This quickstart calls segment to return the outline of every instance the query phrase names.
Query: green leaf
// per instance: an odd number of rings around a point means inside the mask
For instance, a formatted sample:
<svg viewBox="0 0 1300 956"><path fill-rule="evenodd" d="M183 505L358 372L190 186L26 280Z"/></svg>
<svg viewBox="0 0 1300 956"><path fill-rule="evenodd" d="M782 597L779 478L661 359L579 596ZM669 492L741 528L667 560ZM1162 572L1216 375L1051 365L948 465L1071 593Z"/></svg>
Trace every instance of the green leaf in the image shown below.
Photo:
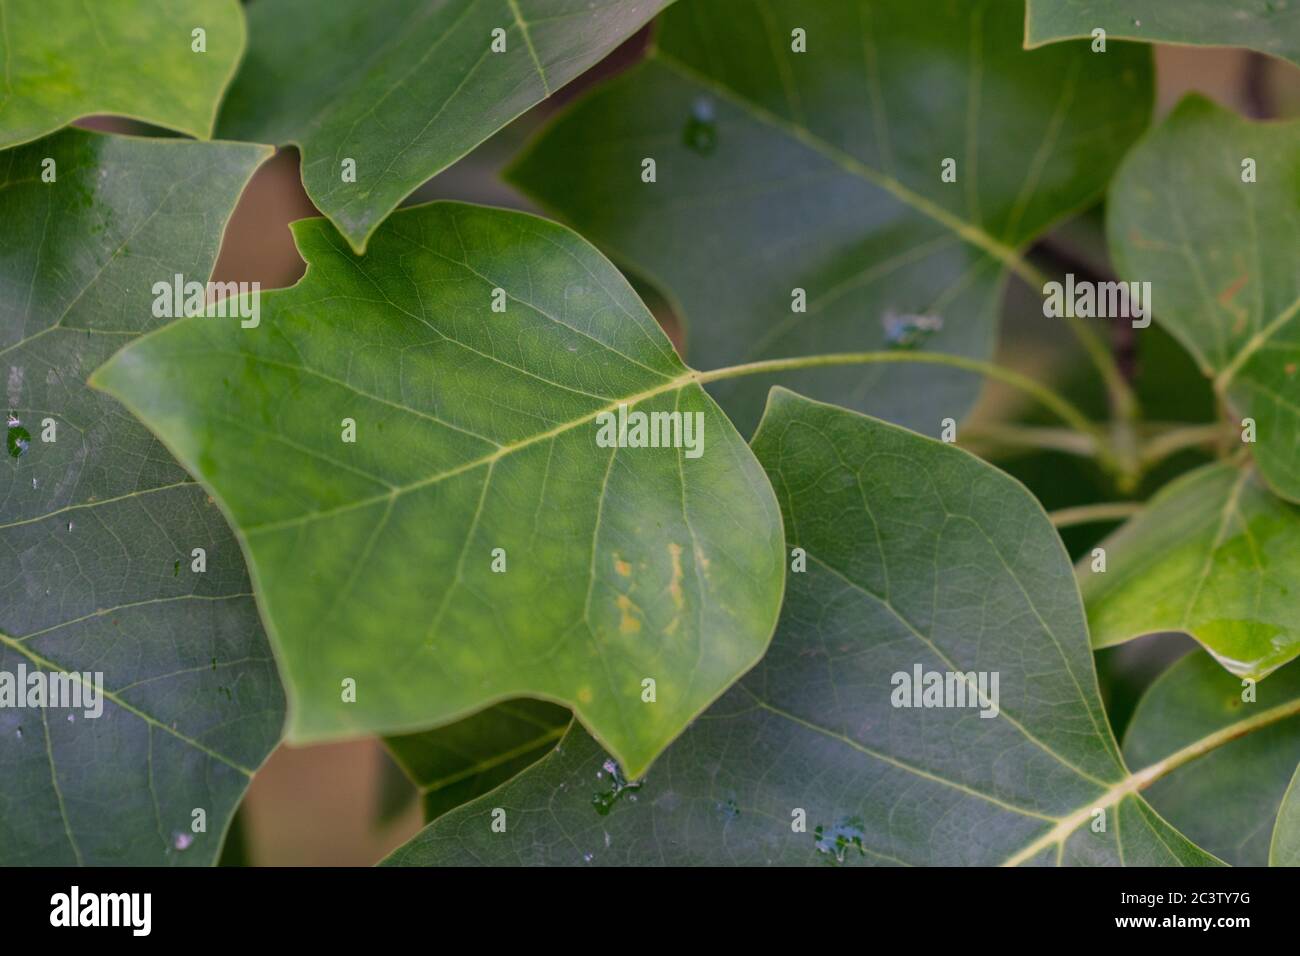
<svg viewBox="0 0 1300 956"><path fill-rule="evenodd" d="M252 773L279 741L284 699L236 542L215 505L150 434L113 400L84 386L85 376L119 347L163 321L152 316L153 284L179 273L201 282L210 274L224 226L245 183L270 150L248 145L131 139L69 130L0 154L0 348L10 436L21 428L29 437L0 460L0 670L103 672L103 715L88 719L81 710L0 707L0 862L7 864L207 864L216 860L225 829ZM193 548L206 549L206 571L192 572ZM191 832L195 809L206 812L206 833ZM46 157L55 160L56 182L40 179Z"/></svg>
<svg viewBox="0 0 1300 956"><path fill-rule="evenodd" d="M1248 445L1269 485L1282 496L1300 502L1300 270L1295 269L1294 252L1300 242L1300 123L1252 123L1200 97L1189 97L1129 155L1116 177L1109 201L1109 242L1118 271L1126 280L1150 282L1155 315L1189 350L1220 393L1241 415L1255 420L1257 441ZM1254 182L1243 182L1246 161L1254 162Z"/></svg>
<svg viewBox="0 0 1300 956"><path fill-rule="evenodd" d="M690 728L638 787L628 782L595 742L575 728L553 753L493 793L443 816L389 858L391 863L702 864L898 863L913 864L1079 863L1204 864L1215 862L1172 830L1135 793L1136 779L1126 774L1100 704L1082 610L1067 557L1043 510L1020 484L960 449L777 389L754 441L754 449L778 491L789 545L806 550L806 571L790 573L778 634L763 662ZM998 716L985 720L976 708L895 708L895 678L920 666L927 671L998 672ZM1093 810L1107 810L1106 833L1092 831ZM494 808L505 810L506 832L492 831ZM983 709L995 694L987 682Z"/></svg>
<svg viewBox="0 0 1300 956"><path fill-rule="evenodd" d="M801 0L713 0L672 6L661 19L656 48L641 67L606 84L559 119L507 175L524 191L669 294L686 326L689 359L699 369L792 355L916 346L987 359L994 349L1004 275L1023 266L1018 252L1052 223L1098 196L1121 157L1148 122L1153 90L1149 49L1118 46L1106 57L1094 57L1082 43L1027 54L1021 48L1023 11L1017 2L947 3L941 15L914 0L812 4ZM938 435L943 417L960 417L979 391L979 381L958 371L886 366L783 374L781 383ZM744 433L758 422L771 376L718 384L712 390ZM940 181L945 158L957 161L957 183ZM643 158L656 160L656 183L641 182ZM807 53L793 53L791 31L806 30ZM793 289L806 292L807 313L793 312Z"/></svg>
<svg viewBox="0 0 1300 956"><path fill-rule="evenodd" d="M1275 866L1300 866L1300 784L1300 765L1294 773L1279 810L1270 848L1269 864Z"/></svg>
<svg viewBox="0 0 1300 956"><path fill-rule="evenodd" d="M644 25L671 0L627 0L599 5L583 0L374 0L364 3L321 3L316 0L258 0L249 10L251 46L221 114L220 128L223 137L296 145L302 153L302 181L312 201L362 253L376 228L405 197L509 122L588 69ZM494 30L505 31L505 52L492 52ZM355 161L355 178L345 182L344 161Z"/></svg>
<svg viewBox="0 0 1300 956"><path fill-rule="evenodd" d="M421 793L425 823L497 787L550 752L572 722L569 710L543 701L524 699L497 704L454 724L422 733L386 738L386 746Z"/></svg>
<svg viewBox="0 0 1300 956"><path fill-rule="evenodd" d="M1090 36L1095 28L1105 29L1108 40L1127 39L1150 42L1218 46L1241 46L1300 63L1300 10L1284 0L1127 0L1028 0L1025 46L1032 48L1059 40Z"/></svg>
<svg viewBox="0 0 1300 956"><path fill-rule="evenodd" d="M1261 866L1268 864L1269 843L1278 809L1300 757L1300 667L1294 665L1278 672L1271 680L1254 688L1255 702L1243 701L1243 681L1225 673L1211 657L1200 652L1188 654L1159 677L1142 698L1124 739L1124 757L1131 766L1148 766L1211 734L1241 728L1270 708L1290 705L1294 716L1228 742L1151 785L1144 793L1151 805L1191 840L1230 864Z"/></svg>
<svg viewBox="0 0 1300 956"><path fill-rule="evenodd" d="M456 720L507 697L532 696L564 703L638 774L686 725L764 653L776 622L784 568L777 504L756 460L616 269L570 230L525 214L436 202L396 213L375 235L369 256L351 254L325 219L301 221L293 229L309 271L296 287L263 295L259 328L202 318L184 319L126 349L95 374L96 384L122 399L223 503L242 542L290 695L290 738L307 741L364 733L398 734ZM703 423L701 455L684 448L598 447L597 416L625 405L634 411L680 413ZM657 682L655 703L642 702L647 679ZM344 442L343 419L355 421L355 443ZM356 702L341 700L347 679L356 681Z"/></svg>
<svg viewBox="0 0 1300 956"><path fill-rule="evenodd" d="M151 0L146 4L120 0L0 0L0 73L5 81L0 96L0 149L31 141L87 115L108 113L130 117L203 139L211 137L221 96L234 73L246 43L244 17L238 0ZM203 29L206 52L194 52L195 29Z"/></svg>
<svg viewBox="0 0 1300 956"><path fill-rule="evenodd" d="M1077 567L1095 648L1103 648L1159 631L1184 631L1199 641L1230 673L1259 680L1300 654L1300 618L1295 597L1300 591L1300 509L1274 496L1251 468L1222 463L1202 467L1165 486L1141 512L1098 545L1106 551L1106 572L1092 572L1093 557L1086 554Z"/></svg>
<svg viewBox="0 0 1300 956"><path fill-rule="evenodd" d="M376 827L383 828L393 823L405 813L408 807L414 805L419 794L415 785L406 771L399 766L389 753L385 752L376 773L375 794L373 822Z"/></svg>

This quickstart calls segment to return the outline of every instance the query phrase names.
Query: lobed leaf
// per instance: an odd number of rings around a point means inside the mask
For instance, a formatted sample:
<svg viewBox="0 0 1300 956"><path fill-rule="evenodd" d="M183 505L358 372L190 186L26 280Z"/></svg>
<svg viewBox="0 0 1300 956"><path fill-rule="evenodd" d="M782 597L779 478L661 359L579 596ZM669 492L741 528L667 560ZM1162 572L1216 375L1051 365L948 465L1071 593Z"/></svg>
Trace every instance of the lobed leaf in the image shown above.
<svg viewBox="0 0 1300 956"><path fill-rule="evenodd" d="M371 0L365 3L321 3L316 0L260 0L249 9L251 48L223 109L220 126L223 137L296 145L302 154L302 181L313 202L362 253L376 228L406 196L512 120L591 67L663 9L672 0L618 0L597 4L584 0ZM504 31L504 52L492 51L495 30ZM355 176L348 182L344 176L344 160L355 163Z"/></svg>
<svg viewBox="0 0 1300 956"><path fill-rule="evenodd" d="M284 698L237 546L215 505L154 438L113 399L85 387L85 376L121 346L163 321L153 316L153 284L179 273L204 282L216 258L222 231L243 187L269 149L250 145L131 139L68 130L0 154L0 347L8 419L9 446L0 466L0 672L102 672L105 699L100 717L77 710L0 707L0 861L5 864L198 865L216 861L224 832L252 774L279 740ZM206 571L194 573L192 550L206 551ZM45 159L55 160L56 181L42 181ZM206 830L194 832L194 810L206 813Z"/></svg>
<svg viewBox="0 0 1300 956"><path fill-rule="evenodd" d="M241 58L245 43L244 15L239 0L93 0L1 0L0 5L0 75L5 80L0 99L0 149L31 141L87 115L104 113L124 115L203 139L211 137L220 100ZM204 52L195 52L195 29L203 29Z"/></svg>
<svg viewBox="0 0 1300 956"><path fill-rule="evenodd" d="M1215 862L1162 821L1136 792L1139 780L1125 771L1100 703L1081 605L1065 551L1040 506L1019 483L957 448L777 389L752 444L780 498L788 545L806 552L806 571L790 573L777 636L764 660L681 737L640 784L629 781L588 736L575 727L553 753L495 791L440 818L387 859L391 864L813 864L1209 864ZM978 695L978 706L917 709L894 707L895 677L919 667L936 672L998 672L1000 689ZM1105 812L1106 831L1093 830L1094 812ZM999 709L994 719L979 716L995 698ZM505 832L493 828L504 811Z"/></svg>
<svg viewBox="0 0 1300 956"><path fill-rule="evenodd" d="M300 742L365 733L395 734L451 722L509 697L531 696L564 703L636 774L767 649L780 605L782 570L779 511L757 461L617 270L570 230L521 213L436 202L396 213L377 233L368 256L353 255L325 219L295 223L295 237L310 268L297 287L264 295L257 329L200 317L180 321L122 351L94 375L96 384L122 399L222 502L243 545L289 693L291 738ZM624 448L600 446L598 417L621 408L700 420L699 457L686 447ZM355 701L340 690L354 681Z"/></svg>
<svg viewBox="0 0 1300 956"><path fill-rule="evenodd" d="M1099 58L1080 43L1026 54L1021 48L1023 9L1019 2L882 0L869 3L808 3L797 0L711 0L673 6L660 18L657 44L641 67L604 85L562 116L507 174L524 191L670 296L686 326L689 359L700 369L793 355L885 348L926 348L988 359L994 348L1004 275L1023 266L1019 252L1054 222L1098 197L1122 155L1147 124L1152 98L1150 50L1121 44ZM883 366L786 374L778 380L816 397L852 406L936 435L944 417L960 418L978 393L979 381L951 369ZM770 377L750 377L711 388L743 433L750 433L761 414ZM641 181L644 159L656 161L656 182ZM956 161L956 183L941 180L945 159ZM794 30L804 30L807 53L793 52ZM806 295L806 312L794 311L796 288Z"/></svg>

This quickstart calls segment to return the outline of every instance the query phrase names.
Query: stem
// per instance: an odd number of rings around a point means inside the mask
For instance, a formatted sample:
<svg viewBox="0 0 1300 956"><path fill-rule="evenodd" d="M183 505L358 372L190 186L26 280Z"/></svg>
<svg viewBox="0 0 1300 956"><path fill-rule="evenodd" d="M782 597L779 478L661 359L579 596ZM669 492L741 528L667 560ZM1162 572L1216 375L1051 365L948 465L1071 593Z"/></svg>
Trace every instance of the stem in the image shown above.
<svg viewBox="0 0 1300 956"><path fill-rule="evenodd" d="M1141 456L1141 461L1144 468L1149 468L1168 457L1184 449L1218 442L1225 437L1225 426L1221 424L1174 426L1152 437L1144 446Z"/></svg>
<svg viewBox="0 0 1300 956"><path fill-rule="evenodd" d="M964 445L983 445L1021 447L1051 450L1084 457L1094 457L1098 450L1094 438L1090 435L1082 435L1071 429L993 423L979 425L966 430L959 442Z"/></svg>
<svg viewBox="0 0 1300 956"><path fill-rule="evenodd" d="M1135 791L1144 789L1156 780L1213 750L1271 724L1300 714L1300 697L1268 709L1250 718L1237 722L1199 739L1138 772L1132 774L1129 779L1136 781Z"/></svg>
<svg viewBox="0 0 1300 956"><path fill-rule="evenodd" d="M946 353L900 351L838 353L759 361L697 373L697 381L704 383L751 375L821 367L866 364L917 363L943 365L977 373L1002 382L1031 396L1079 432L1093 437L1103 451L1107 447L1101 430L1074 405L1054 391L1019 373L988 362Z"/></svg>
<svg viewBox="0 0 1300 956"><path fill-rule="evenodd" d="M1090 523L1122 520L1131 516L1143 508L1143 502L1111 502L1066 508L1050 512L1048 516L1054 526L1060 528Z"/></svg>
<svg viewBox="0 0 1300 956"><path fill-rule="evenodd" d="M1138 420L1139 410L1136 395L1124 376L1111 351L1099 335L1085 321L1075 317L1068 317L1065 322L1081 345L1103 379L1114 415L1119 421L1130 424ZM1022 259L1022 267L1014 270L1026 283L1041 290L1050 281L1044 273Z"/></svg>
<svg viewBox="0 0 1300 956"><path fill-rule="evenodd" d="M1059 818L1056 826L1007 859L1003 866L1016 866L1034 857L1048 847L1061 844L1090 819L1097 809L1106 809L1139 792L1176 769L1223 745L1271 724L1300 714L1300 696L1201 738L1138 772L1132 773L1086 805L1064 817Z"/></svg>

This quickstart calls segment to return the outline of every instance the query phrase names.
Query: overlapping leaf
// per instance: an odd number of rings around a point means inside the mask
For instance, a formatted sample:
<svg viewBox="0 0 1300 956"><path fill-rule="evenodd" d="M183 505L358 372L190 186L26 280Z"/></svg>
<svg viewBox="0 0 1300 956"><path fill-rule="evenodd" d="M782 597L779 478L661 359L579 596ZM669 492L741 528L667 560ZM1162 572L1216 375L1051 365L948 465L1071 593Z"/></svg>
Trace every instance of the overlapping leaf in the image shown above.
<svg viewBox="0 0 1300 956"><path fill-rule="evenodd" d="M1021 49L1024 10L1019 2L939 2L806 3L799 0L711 0L674 6L660 19L656 48L642 67L609 83L561 118L509 174L524 190L670 295L687 325L688 358L701 369L787 355L916 346L985 358L993 351L1004 273L1018 263L1017 252L1049 224L1100 194L1119 159L1147 123L1151 100L1150 51L1118 44L1099 57L1081 43L1028 53ZM962 416L980 383L959 371L881 366L873 369L821 369L780 378L802 391L937 434L942 418ZM746 434L759 419L769 378L719 383L713 392ZM656 183L642 182L644 159L656 160ZM956 182L942 181L943 162L955 160ZM806 312L794 312L796 288L806 294ZM803 32L807 52L794 52L796 30Z"/></svg>
<svg viewBox="0 0 1300 956"><path fill-rule="evenodd" d="M1284 797L1279 810L1271 844L1269 862L1275 866L1300 866L1300 766L1298 766Z"/></svg>
<svg viewBox="0 0 1300 956"><path fill-rule="evenodd" d="M428 822L496 787L549 753L571 724L571 715L566 709L543 701L523 699L494 705L466 719L434 730L388 738L384 743L420 793L424 821Z"/></svg>
<svg viewBox="0 0 1300 956"><path fill-rule="evenodd" d="M1109 39L1131 39L1157 43L1173 43L1218 46L1242 46L1300 63L1300 8L1286 0L1085 0L1028 0L1025 43L1031 48L1057 40L1091 36L1094 29L1104 29Z"/></svg>
<svg viewBox="0 0 1300 956"><path fill-rule="evenodd" d="M1273 495L1252 468L1223 464L1205 466L1165 487L1140 514L1100 543L1106 554L1106 572L1094 572L1092 556L1085 556L1078 569L1094 647L1108 647L1145 634L1179 629L1198 639L1232 674L1260 679L1300 654L1300 508Z"/></svg>
<svg viewBox="0 0 1300 956"><path fill-rule="evenodd" d="M648 21L672 0L620 0L596 4L583 0L371 0L365 3L321 3L316 0L259 0L249 9L251 48L221 115L223 136L300 147L303 179L308 195L360 252L379 224L416 187L454 162L498 129L589 68ZM355 178L345 179L345 160L355 165Z"/></svg>
<svg viewBox="0 0 1300 956"><path fill-rule="evenodd" d="M1207 864L1215 861L1174 832L1136 793L1138 779L1126 774L1100 704L1082 610L1066 554L1041 508L1019 484L969 454L889 425L776 390L753 446L778 492L790 548L804 549L807 570L791 573L776 640L762 663L692 726L639 784L628 781L594 741L575 727L552 754L492 793L441 817L390 858L396 864L789 864L825 862L900 864L1084 863ZM894 706L897 676L919 667L932 672L974 672L967 706L914 709ZM978 672L999 674L998 688L977 695ZM1094 831L1095 811L1105 811L1106 831ZM998 716L980 717L996 696ZM505 833L492 827L504 810Z"/></svg>
<svg viewBox="0 0 1300 956"><path fill-rule="evenodd" d="M239 0L93 0L0 0L0 148L36 139L82 117L99 113L121 114L201 138L211 136L220 99L242 55L245 42L245 24ZM204 52L194 51L200 38Z"/></svg>
<svg viewBox="0 0 1300 956"><path fill-rule="evenodd" d="M1151 686L1140 703L1124 739L1124 756L1131 766L1149 766L1210 735L1245 728L1272 709L1289 709L1291 716L1224 744L1153 784L1145 792L1146 798L1169 822L1202 847L1230 864L1263 866L1269 862L1269 848L1282 799L1300 759L1300 666L1289 666L1253 689L1224 671L1208 654L1192 653L1175 664Z"/></svg>
<svg viewBox="0 0 1300 956"><path fill-rule="evenodd" d="M84 386L86 375L121 346L162 321L153 311L155 281L207 280L228 217L244 184L268 151L256 146L125 139L69 130L0 155L0 379L5 390L10 450L0 461L0 672L102 672L106 701L97 719L75 709L0 707L0 862L8 864L194 864L214 862L226 826L251 774L279 739L284 700L238 548L215 505L148 432L115 401ZM205 549L206 571L192 571L194 548ZM204 810L206 830L194 832L195 810ZM51 167L56 181L41 180Z"/></svg>
<svg viewBox="0 0 1300 956"><path fill-rule="evenodd" d="M775 624L783 575L780 518L771 490L749 448L680 360L648 311L610 263L568 229L522 214L446 202L398 212L379 230L366 257L352 255L325 219L297 223L294 234L310 269L299 286L263 296L258 329L201 318L183 320L123 351L96 374L96 383L123 399L223 503L245 548L290 694L290 736L302 741L364 732L397 733L452 721L508 697L533 696L563 702L637 774L683 727L764 653ZM688 417L701 441L698 457L689 447L606 447L596 417L621 408ZM355 442L342 441L344 418L355 424ZM346 700L345 681L355 681L355 701Z"/></svg>
<svg viewBox="0 0 1300 956"><path fill-rule="evenodd" d="M1150 282L1155 316L1182 342L1240 416L1255 420L1254 443L1248 446L1272 489L1293 501L1300 501L1300 272L1294 259L1300 236L1300 122L1254 124L1201 98L1189 96L1125 161L1112 185L1109 206L1109 241L1115 265L1125 280Z"/></svg>

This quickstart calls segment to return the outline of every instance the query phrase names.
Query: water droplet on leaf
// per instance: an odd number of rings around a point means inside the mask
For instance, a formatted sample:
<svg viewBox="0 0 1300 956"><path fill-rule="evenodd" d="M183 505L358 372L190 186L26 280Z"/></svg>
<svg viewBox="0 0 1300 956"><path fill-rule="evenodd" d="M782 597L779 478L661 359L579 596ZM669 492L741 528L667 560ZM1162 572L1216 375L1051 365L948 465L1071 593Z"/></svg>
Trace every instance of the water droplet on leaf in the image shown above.
<svg viewBox="0 0 1300 956"><path fill-rule="evenodd" d="M6 445L9 455L14 458L22 456L28 449L30 445L30 433L21 424L19 419L11 412L7 420L7 438ZM35 479L33 479L33 487L35 487Z"/></svg>
<svg viewBox="0 0 1300 956"><path fill-rule="evenodd" d="M644 781L628 781L617 762L607 758L603 765L604 772L608 773L611 784L610 789L593 794L592 803L598 813L603 816L608 815L617 801L626 793L631 794L643 786ZM603 779L604 775L598 770L597 779Z"/></svg>
<svg viewBox="0 0 1300 956"><path fill-rule="evenodd" d="M863 822L859 816L843 818L833 826L828 828L819 825L814 829L813 834L817 850L831 858L831 862L835 865L844 864L855 848L859 856L865 856Z"/></svg>
<svg viewBox="0 0 1300 956"><path fill-rule="evenodd" d="M717 129L714 117L715 112L712 100L706 97L700 97L693 104L691 114L688 118L683 131L683 141L686 146L701 155L709 155L714 152L717 142Z"/></svg>
<svg viewBox="0 0 1300 956"><path fill-rule="evenodd" d="M911 314L898 314L888 311L882 319L887 345L890 349L901 350L912 350L921 347L926 341L943 328L943 319L938 316Z"/></svg>

